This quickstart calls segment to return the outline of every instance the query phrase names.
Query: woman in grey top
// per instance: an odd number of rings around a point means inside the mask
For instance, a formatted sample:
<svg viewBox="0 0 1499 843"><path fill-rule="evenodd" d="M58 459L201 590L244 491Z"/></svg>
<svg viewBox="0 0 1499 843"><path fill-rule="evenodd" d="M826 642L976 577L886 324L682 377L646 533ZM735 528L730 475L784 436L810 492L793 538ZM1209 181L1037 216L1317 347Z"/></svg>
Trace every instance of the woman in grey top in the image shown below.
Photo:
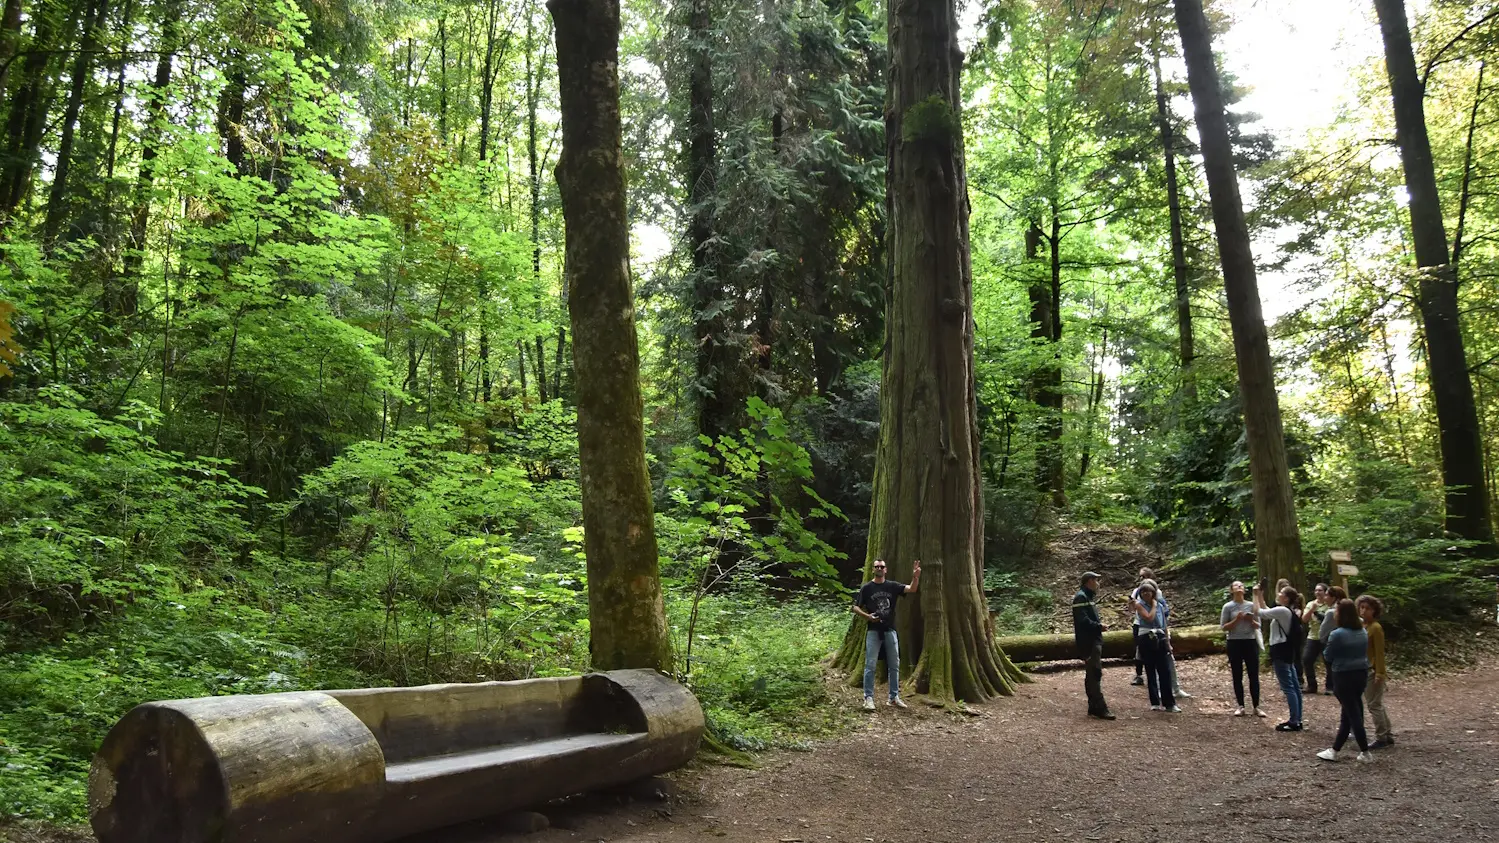
<svg viewBox="0 0 1499 843"><path fill-rule="evenodd" d="M1260 706L1260 622L1253 603L1246 599L1244 583L1235 580L1230 587L1231 598L1222 608L1220 623L1226 634L1226 642L1233 678L1233 688L1237 704L1233 716L1243 716L1245 712L1244 673L1248 672L1250 693L1254 714L1259 717L1266 717Z"/></svg>

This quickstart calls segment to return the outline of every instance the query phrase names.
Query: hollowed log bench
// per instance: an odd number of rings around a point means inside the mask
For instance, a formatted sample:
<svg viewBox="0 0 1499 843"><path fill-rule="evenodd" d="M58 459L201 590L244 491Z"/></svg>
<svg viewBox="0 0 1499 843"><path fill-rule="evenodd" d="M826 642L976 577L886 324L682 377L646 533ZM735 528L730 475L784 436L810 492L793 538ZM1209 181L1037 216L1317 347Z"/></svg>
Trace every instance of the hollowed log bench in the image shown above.
<svg viewBox="0 0 1499 843"><path fill-rule="evenodd" d="M626 670L575 677L507 682L220 697L140 704L110 731L94 761L89 782L90 819L99 843L379 843L584 792L619 785L681 767L695 755L705 725L700 707L688 690L653 670Z"/></svg>

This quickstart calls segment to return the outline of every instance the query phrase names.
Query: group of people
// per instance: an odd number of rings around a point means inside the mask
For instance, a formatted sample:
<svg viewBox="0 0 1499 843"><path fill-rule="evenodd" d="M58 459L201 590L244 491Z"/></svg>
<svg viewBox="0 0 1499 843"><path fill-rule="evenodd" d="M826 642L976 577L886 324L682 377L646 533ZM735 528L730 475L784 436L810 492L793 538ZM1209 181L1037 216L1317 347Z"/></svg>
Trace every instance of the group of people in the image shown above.
<svg viewBox="0 0 1499 843"><path fill-rule="evenodd" d="M1303 731L1304 694L1318 694L1317 661L1325 663L1324 693L1336 696L1341 708L1340 724L1332 747L1318 753L1319 758L1336 762L1351 735L1357 745L1359 761L1373 760L1370 751L1394 745L1392 726L1383 702L1387 680L1381 600L1367 593L1352 601L1341 587L1317 584L1312 603L1304 606L1300 593L1284 580L1277 584L1273 606L1266 603L1263 584L1255 585L1248 600L1243 582L1233 582L1220 616L1230 663L1237 716L1246 716L1245 678L1248 682L1250 708L1257 717L1267 717L1261 706L1259 675L1262 650L1267 639L1271 665L1288 705L1288 718L1275 728L1286 733ZM1171 644L1169 620L1171 611L1149 569L1143 569L1128 602L1135 645L1136 685L1147 684L1152 711L1181 712L1176 700L1188 696L1179 687ZM1115 720L1102 694L1102 635L1106 628L1098 608L1099 573L1085 572L1072 604L1075 640L1080 658L1086 662L1085 685L1090 717ZM1375 724L1375 741L1369 742L1364 723L1366 706Z"/></svg>

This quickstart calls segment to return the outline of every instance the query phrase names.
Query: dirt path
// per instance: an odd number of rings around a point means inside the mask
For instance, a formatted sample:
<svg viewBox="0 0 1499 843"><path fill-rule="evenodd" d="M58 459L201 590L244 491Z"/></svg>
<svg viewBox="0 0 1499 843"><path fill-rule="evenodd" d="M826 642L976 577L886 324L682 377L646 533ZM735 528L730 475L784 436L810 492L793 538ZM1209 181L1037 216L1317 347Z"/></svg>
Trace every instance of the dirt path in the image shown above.
<svg viewBox="0 0 1499 843"><path fill-rule="evenodd" d="M1120 719L1112 724L1086 719L1080 672L1041 676L1015 698L987 706L979 719L928 711L896 712L882 707L861 731L803 753L772 755L758 771L710 767L681 776L682 795L669 810L638 804L583 818L523 839L536 843L575 841L641 843L696 840L882 843L886 841L1156 841L1167 843L1316 840L1499 841L1499 666L1416 685L1414 681L1392 685L1388 703L1397 728L1398 747L1380 752L1371 765L1319 762L1313 753L1329 745L1337 719L1336 701L1323 695L1307 701L1308 732L1286 735L1272 730L1285 707L1268 674L1264 677L1268 719L1232 717L1228 673L1221 657L1181 664L1184 686L1196 695L1179 715L1151 713L1143 689L1130 687L1128 669L1106 670L1105 692ZM478 835L469 840L519 840Z"/></svg>

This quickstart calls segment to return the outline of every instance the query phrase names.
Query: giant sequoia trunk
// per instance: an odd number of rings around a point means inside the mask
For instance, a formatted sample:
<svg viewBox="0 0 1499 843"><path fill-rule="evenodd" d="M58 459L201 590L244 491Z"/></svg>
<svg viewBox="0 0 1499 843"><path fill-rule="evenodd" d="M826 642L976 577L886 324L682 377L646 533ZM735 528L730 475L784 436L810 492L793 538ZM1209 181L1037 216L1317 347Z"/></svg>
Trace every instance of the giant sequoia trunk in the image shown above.
<svg viewBox="0 0 1499 843"><path fill-rule="evenodd" d="M883 359L881 424L869 538L869 557L888 559L895 579L908 579L913 559L922 559L924 574L917 599L907 600L898 615L902 661L914 664L909 686L939 702L982 701L1010 691L1022 677L997 646L982 594L983 516L973 367L974 324L968 242L968 209L959 108L962 53L958 49L956 12L953 0L892 0L888 7L891 67L887 109L892 277ZM862 663L863 622L856 620L838 661L851 670Z"/></svg>
<svg viewBox="0 0 1499 843"><path fill-rule="evenodd" d="M650 667L669 672L671 656L660 585L651 496L644 451L643 414L633 297L628 266L629 248L618 82L618 43L620 19L619 0L550 0L548 5L555 23L563 144L557 170L566 234L565 269L574 339L582 498L589 590L592 664L596 670Z"/></svg>
<svg viewBox="0 0 1499 843"><path fill-rule="evenodd" d="M1284 577L1301 589L1305 584L1304 566L1270 350L1257 285L1256 271L1234 165L1223 96L1201 0L1175 0L1175 8L1201 140L1205 174L1209 189L1235 351L1252 480L1256 546L1260 574L1273 582Z"/></svg>
<svg viewBox="0 0 1499 843"><path fill-rule="evenodd" d="M1415 65L1404 0L1374 0L1384 44L1396 121L1396 131L1410 202L1410 213L1415 257L1422 274L1419 282L1418 305L1427 353L1429 381L1439 423L1443 481L1446 488L1446 528L1454 534L1492 546L1494 541L1484 467L1483 441L1461 332L1456 273L1449 258L1445 228L1424 114L1424 89Z"/></svg>

